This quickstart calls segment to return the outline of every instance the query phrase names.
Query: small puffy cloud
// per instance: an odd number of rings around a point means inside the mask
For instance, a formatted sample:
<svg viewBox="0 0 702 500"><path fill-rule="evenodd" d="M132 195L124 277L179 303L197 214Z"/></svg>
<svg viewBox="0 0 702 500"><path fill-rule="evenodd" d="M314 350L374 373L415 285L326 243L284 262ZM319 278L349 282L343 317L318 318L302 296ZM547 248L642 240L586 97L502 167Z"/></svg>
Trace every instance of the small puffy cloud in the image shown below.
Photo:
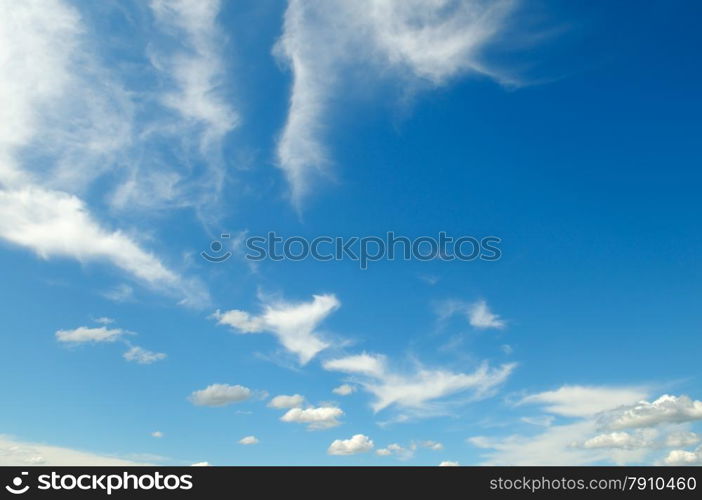
<svg viewBox="0 0 702 500"><path fill-rule="evenodd" d="M139 364L151 364L164 359L168 356L165 353L153 352L138 346L133 346L123 354L124 359L130 362L135 362Z"/></svg>
<svg viewBox="0 0 702 500"><path fill-rule="evenodd" d="M436 410L436 405L430 408L436 401L451 395L471 390L473 399L487 396L498 386L506 380L516 365L508 364L492 370L485 362L474 373L456 373L440 369L429 369L419 366L411 373L398 373L388 369L386 357L379 355L363 354L326 361L323 365L325 369L360 376L358 383L367 391L377 397L372 407L376 412L393 405L423 411L431 409Z"/></svg>
<svg viewBox="0 0 702 500"><path fill-rule="evenodd" d="M439 451L443 449L444 447L442 443L434 441L428 440L427 441L423 441L419 443L419 446L422 447L430 449L434 451Z"/></svg>
<svg viewBox="0 0 702 500"><path fill-rule="evenodd" d="M610 429L617 430L631 428L652 427L661 424L675 424L693 421L702 420L702 401L695 401L686 396L663 395L651 403L645 400L629 406L625 406L609 412L601 416L600 421L601 425Z"/></svg>
<svg viewBox="0 0 702 500"><path fill-rule="evenodd" d="M278 409L282 409L299 408L304 404L305 398L299 394L293 395L280 395L272 398L268 405L270 407Z"/></svg>
<svg viewBox="0 0 702 500"><path fill-rule="evenodd" d="M131 301L134 297L134 289L130 286L126 284L121 284L114 287L103 292L102 293L103 296L108 299L115 302L126 302Z"/></svg>
<svg viewBox="0 0 702 500"><path fill-rule="evenodd" d="M252 435L248 436L246 436L239 440L239 444L244 445L254 445L259 443L259 439Z"/></svg>
<svg viewBox="0 0 702 500"><path fill-rule="evenodd" d="M505 321L501 319L498 315L492 313L485 300L481 300L471 305L468 311L469 315L469 324L475 328L482 329L501 329L505 327Z"/></svg>
<svg viewBox="0 0 702 500"><path fill-rule="evenodd" d="M298 357L300 364L304 365L321 351L327 348L330 344L323 339L317 328L324 319L340 307L340 302L333 294L314 295L312 301L300 303L290 303L279 301L265 305L263 313L256 316L240 310L232 310L223 312L217 311L213 315L220 325L227 325L242 333L254 333L269 332L277 338L284 348Z"/></svg>
<svg viewBox="0 0 702 500"><path fill-rule="evenodd" d="M101 324L106 325L114 323L116 321L112 318L106 317L100 317L94 320L98 323Z"/></svg>
<svg viewBox="0 0 702 500"><path fill-rule="evenodd" d="M204 461L205 462L199 462L191 464L192 467L207 467L212 465L208 462Z"/></svg>
<svg viewBox="0 0 702 500"><path fill-rule="evenodd" d="M117 340L127 333L123 330L118 328L112 329L103 326L95 328L87 327L80 327L70 330L58 330L55 334L56 338L59 342L70 343L88 343L113 342Z"/></svg>
<svg viewBox="0 0 702 500"><path fill-rule="evenodd" d="M413 442L409 445L405 446L395 443L389 445L384 448L380 448L375 453L380 456L393 456L401 460L408 460L412 458L417 450L421 448L429 449L435 451L439 451L443 449L443 444L435 441L427 440L428 441Z"/></svg>
<svg viewBox="0 0 702 500"><path fill-rule="evenodd" d="M443 461L438 465L441 467L455 467L460 466L459 462L455 461Z"/></svg>
<svg viewBox="0 0 702 500"><path fill-rule="evenodd" d="M436 308L436 312L440 320L444 321L456 315L460 315L465 317L471 326L478 329L502 329L506 327L506 322L497 315L492 313L486 301L481 299L473 303L470 303L459 300L447 300L438 304Z"/></svg>
<svg viewBox="0 0 702 500"><path fill-rule="evenodd" d="M556 390L548 391L527 396L517 404L536 404L545 405L545 410L551 413L567 417L582 417L589 416L638 401L645 397L647 393L644 389L632 387L620 387L570 386L565 385Z"/></svg>
<svg viewBox="0 0 702 500"><path fill-rule="evenodd" d="M165 434L160 431L155 431L151 433L151 436L155 438L163 438Z"/></svg>
<svg viewBox="0 0 702 500"><path fill-rule="evenodd" d="M213 384L204 389L193 392L188 399L195 405L199 406L220 407L244 401L251 397L252 392L249 388L239 385Z"/></svg>
<svg viewBox="0 0 702 500"><path fill-rule="evenodd" d="M667 465L678 466L685 466L702 465L702 446L694 451L678 450L671 450L663 462Z"/></svg>
<svg viewBox="0 0 702 500"><path fill-rule="evenodd" d="M357 434L348 439L342 440L338 439L332 442L328 449L328 454L333 455L350 455L369 452L373 449L374 445L373 441L369 437L362 434Z"/></svg>
<svg viewBox="0 0 702 500"><path fill-rule="evenodd" d="M356 387L348 384L342 384L332 390L333 393L342 396L347 396L355 392L356 391Z"/></svg>
<svg viewBox="0 0 702 500"><path fill-rule="evenodd" d="M394 456L401 460L407 460L413 457L416 446L414 445L408 448L406 448L396 443L392 443L386 447L376 450L376 454L379 456Z"/></svg>
<svg viewBox="0 0 702 500"><path fill-rule="evenodd" d="M339 418L345 414L340 408L328 406L330 407L321 406L323 407L313 407L304 409L300 408L292 408L282 416L280 420L284 422L307 424L309 430L322 430L331 428L340 425Z"/></svg>

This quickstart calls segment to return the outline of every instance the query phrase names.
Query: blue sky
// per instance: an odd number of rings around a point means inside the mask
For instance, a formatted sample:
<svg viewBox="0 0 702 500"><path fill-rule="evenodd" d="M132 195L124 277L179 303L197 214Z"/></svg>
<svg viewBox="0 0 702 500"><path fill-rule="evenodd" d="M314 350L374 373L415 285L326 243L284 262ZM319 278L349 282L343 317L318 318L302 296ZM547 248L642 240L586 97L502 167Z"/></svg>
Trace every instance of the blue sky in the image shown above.
<svg viewBox="0 0 702 500"><path fill-rule="evenodd" d="M702 464L702 418L700 351L700 128L699 7L695 2L335 1L290 2L162 0L131 2L8 1L0 1L0 263L2 270L0 464L125 464L130 463L242 465ZM360 271L357 261L247 262L242 239L272 231L284 236L423 235L500 236L502 258L497 262L379 261ZM233 257L218 265L198 255L224 232Z"/></svg>

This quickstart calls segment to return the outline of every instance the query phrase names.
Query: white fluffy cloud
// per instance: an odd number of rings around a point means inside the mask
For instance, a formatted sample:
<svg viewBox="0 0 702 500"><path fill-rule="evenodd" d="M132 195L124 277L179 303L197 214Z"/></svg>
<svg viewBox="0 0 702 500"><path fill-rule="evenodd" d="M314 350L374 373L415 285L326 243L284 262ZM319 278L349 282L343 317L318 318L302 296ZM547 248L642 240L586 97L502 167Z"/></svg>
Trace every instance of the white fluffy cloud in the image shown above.
<svg viewBox="0 0 702 500"><path fill-rule="evenodd" d="M123 355L124 359L131 362L135 362L139 364L151 364L165 359L168 356L164 353L150 351L139 346L131 346Z"/></svg>
<svg viewBox="0 0 702 500"><path fill-rule="evenodd" d="M679 450L672 450L667 456L664 461L665 465L678 466L685 466L702 465L702 446L693 451Z"/></svg>
<svg viewBox="0 0 702 500"><path fill-rule="evenodd" d="M613 432L611 433L601 434L587 440L582 444L586 448L637 448L647 446L649 446L649 442L644 440L639 436L624 432Z"/></svg>
<svg viewBox="0 0 702 500"><path fill-rule="evenodd" d="M322 430L332 428L342 424L339 420L344 414L343 410L337 407L328 406L312 407L304 409L300 408L293 408L289 410L279 419L284 422L297 423L306 424L309 430Z"/></svg>
<svg viewBox="0 0 702 500"><path fill-rule="evenodd" d="M252 435L248 436L245 436L239 440L239 444L244 445L254 445L259 443L259 439Z"/></svg>
<svg viewBox="0 0 702 500"><path fill-rule="evenodd" d="M455 461L444 461L440 462L439 466L444 467L455 467L460 466L459 462Z"/></svg>
<svg viewBox="0 0 702 500"><path fill-rule="evenodd" d="M324 143L329 105L342 83L353 73L349 68L363 66L372 70L363 72L366 84L374 81L366 76L372 75L412 85L422 82L428 86L438 86L457 75L469 72L493 75L480 58L481 49L500 32L501 25L514 2L506 0L488 3L477 0L457 2L414 0L339 0L332 2L325 0L290 0L285 16L283 33L274 52L291 67L293 78L288 117L278 145L278 161L290 184L293 200L298 203L309 191L311 181L315 174L324 173L330 162Z"/></svg>
<svg viewBox="0 0 702 500"><path fill-rule="evenodd" d="M651 427L663 424L671 424L702 420L702 401L695 401L686 396L664 395L652 402L643 401L608 412L600 417L600 421L602 425L608 428L617 430L630 428Z"/></svg>
<svg viewBox="0 0 702 500"><path fill-rule="evenodd" d="M305 400L303 396L299 394L293 395L280 395L272 398L268 405L270 407L278 409L282 409L299 408L304 404Z"/></svg>
<svg viewBox="0 0 702 500"><path fill-rule="evenodd" d="M340 307L340 301L333 295L314 295L310 302L296 303L290 303L279 301L265 305L263 313L257 316L238 310L232 310L224 312L216 311L214 315L219 324L230 326L242 333L255 333L268 332L276 336L283 347L298 357L300 363L304 365L312 359L316 354L330 346L317 330L320 323L333 312Z"/></svg>
<svg viewBox="0 0 702 500"><path fill-rule="evenodd" d="M474 373L456 373L439 369L427 369L420 366L408 374L394 372L388 368L386 357L379 355L365 354L330 360L324 363L324 368L331 371L338 371L359 376L358 383L366 390L376 397L373 408L376 412L393 405L416 410L427 410L438 400L454 394L470 391L472 398L480 398L490 395L495 388L504 382L515 368L515 364L508 364L492 369L484 362Z"/></svg>
<svg viewBox="0 0 702 500"><path fill-rule="evenodd" d="M357 434L348 439L342 440L338 439L332 442L328 449L328 454L333 455L350 455L369 452L373 449L374 445L373 441L369 437L362 434Z"/></svg>
<svg viewBox="0 0 702 500"><path fill-rule="evenodd" d="M702 440L700 436L694 432L679 430L675 430L675 427L665 426L660 430L649 428L635 429L632 431L626 432L618 431L599 434L585 441L582 446L586 448L613 448L626 449L647 448L652 450L659 449L688 447L697 444Z"/></svg>
<svg viewBox="0 0 702 500"><path fill-rule="evenodd" d="M239 385L213 384L204 389L193 392L188 398L194 405L201 406L220 407L244 401L251 397L252 392L249 388Z"/></svg>
<svg viewBox="0 0 702 500"><path fill-rule="evenodd" d="M160 431L155 431L151 433L151 436L155 438L162 438L164 437L164 433Z"/></svg>
<svg viewBox="0 0 702 500"><path fill-rule="evenodd" d="M56 339L60 342L67 343L88 343L113 342L119 339L128 332L118 328L110 329L106 327L96 327L94 328L81 326L77 328L69 330L58 330L55 334Z"/></svg>

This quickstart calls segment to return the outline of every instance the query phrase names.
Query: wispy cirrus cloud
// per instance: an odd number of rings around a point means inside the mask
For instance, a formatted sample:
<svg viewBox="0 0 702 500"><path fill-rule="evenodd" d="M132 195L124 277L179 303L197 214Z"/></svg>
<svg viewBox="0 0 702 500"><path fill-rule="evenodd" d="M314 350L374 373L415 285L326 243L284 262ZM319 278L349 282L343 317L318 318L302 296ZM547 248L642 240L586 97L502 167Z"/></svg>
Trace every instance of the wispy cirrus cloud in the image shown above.
<svg viewBox="0 0 702 500"><path fill-rule="evenodd" d="M153 30L132 18L125 24L133 30L128 64L106 44L90 23L90 4L75 5L62 0L14 2L1 0L0 59L0 121L13 124L0 130L0 195L2 199L0 238L32 250L45 259L56 256L110 263L153 290L178 297L182 303L202 307L210 301L202 283L184 277L160 257L144 248L143 242L119 228L120 210L156 210L166 207L195 207L201 215L203 206L217 202L225 171L221 156L221 140L240 121L223 90L226 66L221 55L223 37L217 25L218 1L160 0L150 4L159 28L173 37L148 55ZM137 86L119 70L127 65L145 75ZM108 200L113 210L96 216L92 207ZM109 176L110 183L97 188L97 180ZM176 152L167 158L162 155L168 150ZM165 141L173 148L163 148Z"/></svg>
<svg viewBox="0 0 702 500"><path fill-rule="evenodd" d="M512 0L485 1L363 0L289 0L285 15L283 32L274 50L275 54L291 68L293 78L288 116L278 144L278 163L289 181L293 202L299 205L310 190L315 177L327 174L331 162L325 143L330 118L329 109L344 81L353 76L352 68L365 67L363 84L384 80L399 82L406 87L420 84L437 88L458 75L472 72L503 81L509 78L489 68L482 56L482 49L498 36L516 1ZM368 74L377 74L375 81Z"/></svg>
<svg viewBox="0 0 702 500"><path fill-rule="evenodd" d="M152 0L149 5L155 21L153 29L159 36L153 36L147 28L142 28L140 35L152 40L147 47L148 64L145 70L152 73L161 90L147 97L149 104L144 110L150 112L148 116L139 115L135 130L141 144L147 145L143 160L130 162L121 183L114 191L110 201L115 209L122 211L138 208L153 210L181 207L195 207L201 216L213 217L211 208L216 207L226 179L226 163L222 154L223 139L240 124L240 115L231 103L231 97L227 91L227 66L223 54L227 39L217 20L221 7L220 0ZM169 144L169 154L163 154L162 144Z"/></svg>
<svg viewBox="0 0 702 500"><path fill-rule="evenodd" d="M141 461L128 460L106 454L99 454L63 447L49 445L41 443L25 442L9 436L0 435L0 466L108 466L121 467L141 465L150 465Z"/></svg>
<svg viewBox="0 0 702 500"><path fill-rule="evenodd" d="M377 412L394 405L402 409L414 411L418 416L445 412L445 397L461 393L469 393L471 399L476 400L490 396L496 388L506 381L517 365L507 364L491 369L487 363L482 363L473 373L458 373L443 369L431 369L418 364L410 372L399 372L390 368L386 356L364 353L363 354L328 360L322 364L326 370L346 373L356 377L355 381L368 392L376 397L372 405L373 410Z"/></svg>
<svg viewBox="0 0 702 500"><path fill-rule="evenodd" d="M546 412L567 417L583 417L590 416L644 399L648 393L648 389L641 387L621 387L565 385L557 389L534 394L526 396L519 401L518 405L531 404L544 405Z"/></svg>
<svg viewBox="0 0 702 500"><path fill-rule="evenodd" d="M64 192L48 190L34 186L27 186L10 190L0 190L0 237L12 243L30 249L43 259L58 257L72 258L81 262L107 262L124 271L143 284L153 289L179 298L183 304L200 307L209 302L209 294L199 281L185 278L169 268L153 253L145 250L124 232L105 229L92 217L83 201L77 197Z"/></svg>

